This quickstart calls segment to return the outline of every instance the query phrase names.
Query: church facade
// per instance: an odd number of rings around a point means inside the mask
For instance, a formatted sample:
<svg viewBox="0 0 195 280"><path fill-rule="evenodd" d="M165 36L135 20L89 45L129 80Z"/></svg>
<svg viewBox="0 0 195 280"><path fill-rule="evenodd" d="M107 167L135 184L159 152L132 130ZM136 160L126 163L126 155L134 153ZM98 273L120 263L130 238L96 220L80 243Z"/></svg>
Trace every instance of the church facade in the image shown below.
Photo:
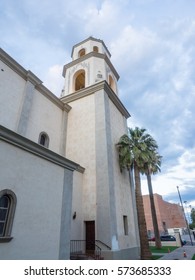
<svg viewBox="0 0 195 280"><path fill-rule="evenodd" d="M77 254L101 254L102 259L139 259L139 238L133 186L131 185L128 172L120 172L116 145L121 135L127 132L127 120L130 116L128 112L118 97L117 83L119 76L110 59L111 55L103 41L90 37L72 47L72 61L64 66L63 75L65 80L60 99L51 93L31 71L27 71L5 52L1 49L0 76L0 206L0 259L69 259Z"/></svg>

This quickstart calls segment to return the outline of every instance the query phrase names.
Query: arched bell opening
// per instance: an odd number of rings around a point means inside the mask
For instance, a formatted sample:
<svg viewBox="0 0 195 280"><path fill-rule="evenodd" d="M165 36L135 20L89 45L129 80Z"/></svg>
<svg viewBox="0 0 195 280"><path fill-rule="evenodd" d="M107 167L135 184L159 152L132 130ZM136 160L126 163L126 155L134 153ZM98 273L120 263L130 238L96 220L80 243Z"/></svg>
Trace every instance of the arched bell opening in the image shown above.
<svg viewBox="0 0 195 280"><path fill-rule="evenodd" d="M84 70L80 70L76 72L73 79L73 91L77 91L83 88L85 88L85 72Z"/></svg>
<svg viewBox="0 0 195 280"><path fill-rule="evenodd" d="M78 52L78 56L79 58L85 55L85 49L83 48Z"/></svg>
<svg viewBox="0 0 195 280"><path fill-rule="evenodd" d="M98 53L99 51L98 47L96 46L94 46L93 49L93 51Z"/></svg>
<svg viewBox="0 0 195 280"><path fill-rule="evenodd" d="M114 92L116 93L116 85L114 80L110 74L109 77L109 82L108 80L109 85Z"/></svg>

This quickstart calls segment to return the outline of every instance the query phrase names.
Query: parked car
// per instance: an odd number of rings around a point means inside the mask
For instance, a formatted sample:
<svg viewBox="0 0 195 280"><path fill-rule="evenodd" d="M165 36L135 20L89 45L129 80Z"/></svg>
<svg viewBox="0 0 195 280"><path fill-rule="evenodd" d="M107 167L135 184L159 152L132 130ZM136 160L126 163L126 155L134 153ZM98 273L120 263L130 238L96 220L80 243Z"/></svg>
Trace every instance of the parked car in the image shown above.
<svg viewBox="0 0 195 280"><path fill-rule="evenodd" d="M164 236L160 236L161 241L176 241L176 238L174 236L170 235L162 235ZM147 239L150 241L155 241L155 237L153 237L151 238Z"/></svg>
<svg viewBox="0 0 195 280"><path fill-rule="evenodd" d="M176 238L172 235L165 235L160 237L161 239L161 241L176 241Z"/></svg>
<svg viewBox="0 0 195 280"><path fill-rule="evenodd" d="M172 235L162 235L164 236L160 236L161 241L176 241L176 238ZM181 238L181 242L182 246L186 244L186 240L182 239ZM155 237L153 237L151 238L147 239L150 241L155 241Z"/></svg>

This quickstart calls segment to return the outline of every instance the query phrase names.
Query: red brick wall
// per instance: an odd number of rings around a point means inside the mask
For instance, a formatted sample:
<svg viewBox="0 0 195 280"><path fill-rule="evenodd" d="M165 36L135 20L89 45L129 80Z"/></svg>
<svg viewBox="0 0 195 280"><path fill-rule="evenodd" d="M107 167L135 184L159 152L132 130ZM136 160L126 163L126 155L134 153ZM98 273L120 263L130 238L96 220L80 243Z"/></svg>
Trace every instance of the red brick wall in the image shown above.
<svg viewBox="0 0 195 280"><path fill-rule="evenodd" d="M159 230L161 234L164 233L165 228L185 228L186 226L185 219L183 214L182 207L179 205L170 203L163 200L161 195L155 194L154 195L154 200L157 218ZM153 226L151 213L150 204L150 200L149 195L143 195L143 199L145 215L147 228L148 232L150 230L153 234ZM163 222L165 223L165 227L163 227Z"/></svg>

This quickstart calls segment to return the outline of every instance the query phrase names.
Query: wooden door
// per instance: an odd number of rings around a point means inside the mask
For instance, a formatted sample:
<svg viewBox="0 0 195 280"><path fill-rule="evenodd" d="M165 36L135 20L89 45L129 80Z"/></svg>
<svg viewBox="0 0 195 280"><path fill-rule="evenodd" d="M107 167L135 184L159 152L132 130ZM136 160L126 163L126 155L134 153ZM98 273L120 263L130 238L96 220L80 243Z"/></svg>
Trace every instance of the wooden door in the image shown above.
<svg viewBox="0 0 195 280"><path fill-rule="evenodd" d="M86 234L86 252L88 252L93 253L95 249L95 221L87 221L85 222Z"/></svg>

